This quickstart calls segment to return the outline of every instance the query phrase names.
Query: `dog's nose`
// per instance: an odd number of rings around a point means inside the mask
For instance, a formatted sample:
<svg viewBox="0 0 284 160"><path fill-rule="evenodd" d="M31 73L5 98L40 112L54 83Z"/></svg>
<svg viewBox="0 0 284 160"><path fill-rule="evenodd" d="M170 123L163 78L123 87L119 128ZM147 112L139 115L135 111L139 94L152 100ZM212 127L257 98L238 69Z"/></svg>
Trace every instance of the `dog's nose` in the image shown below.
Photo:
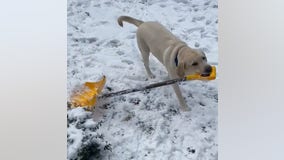
<svg viewBox="0 0 284 160"><path fill-rule="evenodd" d="M206 65L204 72L207 73L211 73L212 69L212 68L209 64L207 67Z"/></svg>

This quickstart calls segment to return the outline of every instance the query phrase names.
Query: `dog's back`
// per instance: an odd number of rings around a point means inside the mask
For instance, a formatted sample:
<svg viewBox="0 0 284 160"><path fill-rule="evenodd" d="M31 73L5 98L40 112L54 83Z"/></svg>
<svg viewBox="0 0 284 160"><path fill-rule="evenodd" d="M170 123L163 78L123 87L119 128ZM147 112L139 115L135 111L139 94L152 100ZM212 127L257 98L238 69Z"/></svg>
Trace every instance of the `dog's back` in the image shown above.
<svg viewBox="0 0 284 160"><path fill-rule="evenodd" d="M162 58L163 59L161 54L172 44L175 43L180 40L176 37L168 30L162 25L160 23L156 22L144 22L144 23L140 25L137 31L137 39L139 39L145 42L149 48L152 53L153 54L162 62L163 62Z"/></svg>

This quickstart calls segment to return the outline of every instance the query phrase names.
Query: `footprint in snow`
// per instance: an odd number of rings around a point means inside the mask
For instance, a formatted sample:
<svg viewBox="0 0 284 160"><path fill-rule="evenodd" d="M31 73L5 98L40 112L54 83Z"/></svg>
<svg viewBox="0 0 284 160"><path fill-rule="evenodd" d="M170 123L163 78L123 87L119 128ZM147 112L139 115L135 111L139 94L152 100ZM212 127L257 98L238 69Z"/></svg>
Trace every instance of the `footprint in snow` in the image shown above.
<svg viewBox="0 0 284 160"><path fill-rule="evenodd" d="M131 98L129 99L129 103L131 103L135 105L140 105L138 104L142 101L137 97L133 98Z"/></svg>
<svg viewBox="0 0 284 160"><path fill-rule="evenodd" d="M107 6L111 6L112 3L110 2L105 2L104 4Z"/></svg>
<svg viewBox="0 0 284 160"><path fill-rule="evenodd" d="M202 27L194 27L196 28L192 28L187 30L187 34L190 34L197 31L202 32L204 32L206 30Z"/></svg>
<svg viewBox="0 0 284 160"><path fill-rule="evenodd" d="M209 51L209 49L205 47L201 47L203 48L200 48L203 52L208 53Z"/></svg>
<svg viewBox="0 0 284 160"><path fill-rule="evenodd" d="M201 45L197 42L195 42L194 46L197 48Z"/></svg>
<svg viewBox="0 0 284 160"><path fill-rule="evenodd" d="M119 55L123 55L126 54L122 51L117 51L116 53Z"/></svg>
<svg viewBox="0 0 284 160"><path fill-rule="evenodd" d="M129 60L122 60L122 62L128 64L129 65L134 64L134 62Z"/></svg>
<svg viewBox="0 0 284 160"><path fill-rule="evenodd" d="M211 20L206 20L206 25L209 25L211 22Z"/></svg>
<svg viewBox="0 0 284 160"><path fill-rule="evenodd" d="M86 15L90 17L90 13L89 12L85 12Z"/></svg>
<svg viewBox="0 0 284 160"><path fill-rule="evenodd" d="M185 18L181 18L183 19L179 19L178 22L184 22L185 20Z"/></svg>
<svg viewBox="0 0 284 160"><path fill-rule="evenodd" d="M206 106L206 104L202 102L199 102L199 105L202 106Z"/></svg>
<svg viewBox="0 0 284 160"><path fill-rule="evenodd" d="M71 44L72 47L74 47L78 46L78 44Z"/></svg>
<svg viewBox="0 0 284 160"><path fill-rule="evenodd" d="M122 45L122 43L118 40L115 39L110 41L105 45L111 47L116 48Z"/></svg>
<svg viewBox="0 0 284 160"><path fill-rule="evenodd" d="M165 8L167 6L164 4L160 4L161 9L162 8Z"/></svg>
<svg viewBox="0 0 284 160"><path fill-rule="evenodd" d="M73 38L72 40L75 42L88 43L92 43L97 41L98 39L95 37L91 37L89 38Z"/></svg>
<svg viewBox="0 0 284 160"><path fill-rule="evenodd" d="M205 19L205 16L201 16L197 17L193 17L192 22L201 21Z"/></svg>
<svg viewBox="0 0 284 160"><path fill-rule="evenodd" d="M128 76L126 76L127 79L136 81L140 81L144 82L149 79L146 77L148 76L144 75L139 76L141 75L136 75L134 72L132 75Z"/></svg>
<svg viewBox="0 0 284 160"><path fill-rule="evenodd" d="M216 4L211 7L213 8L218 8L218 4L217 6Z"/></svg>
<svg viewBox="0 0 284 160"><path fill-rule="evenodd" d="M178 3L188 4L190 2L186 0L174 0Z"/></svg>
<svg viewBox="0 0 284 160"><path fill-rule="evenodd" d="M100 24L104 25L105 24L109 22L105 21L100 21Z"/></svg>
<svg viewBox="0 0 284 160"><path fill-rule="evenodd" d="M208 1L203 4L206 5L206 6L210 4L210 1Z"/></svg>
<svg viewBox="0 0 284 160"><path fill-rule="evenodd" d="M125 38L129 39L134 39L135 37L135 35L130 35Z"/></svg>
<svg viewBox="0 0 284 160"><path fill-rule="evenodd" d="M97 5L93 5L93 7L97 7L100 8L102 6L99 4L95 4Z"/></svg>

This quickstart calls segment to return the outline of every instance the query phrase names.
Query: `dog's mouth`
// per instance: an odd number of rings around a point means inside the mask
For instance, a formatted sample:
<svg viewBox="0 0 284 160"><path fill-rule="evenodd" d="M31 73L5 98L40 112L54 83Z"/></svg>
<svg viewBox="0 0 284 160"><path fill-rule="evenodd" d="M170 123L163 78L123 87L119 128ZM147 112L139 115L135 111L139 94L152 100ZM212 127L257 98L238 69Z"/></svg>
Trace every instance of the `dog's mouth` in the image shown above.
<svg viewBox="0 0 284 160"><path fill-rule="evenodd" d="M210 76L210 75L212 72L212 67L208 65L209 66L206 66L202 74L201 75L202 77L206 77Z"/></svg>
<svg viewBox="0 0 284 160"><path fill-rule="evenodd" d="M206 77L210 76L210 73L202 73L201 75L202 77Z"/></svg>

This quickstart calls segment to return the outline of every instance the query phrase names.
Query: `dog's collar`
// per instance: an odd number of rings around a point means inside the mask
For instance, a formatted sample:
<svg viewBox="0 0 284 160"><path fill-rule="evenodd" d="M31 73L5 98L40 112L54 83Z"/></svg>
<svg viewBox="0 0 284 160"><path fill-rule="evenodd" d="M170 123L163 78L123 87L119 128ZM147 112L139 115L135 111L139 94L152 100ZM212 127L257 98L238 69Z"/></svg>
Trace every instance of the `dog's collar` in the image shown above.
<svg viewBox="0 0 284 160"><path fill-rule="evenodd" d="M175 62L177 68L178 65L178 51L175 58Z"/></svg>
<svg viewBox="0 0 284 160"><path fill-rule="evenodd" d="M181 48L188 46L184 43L182 44L181 45L177 47L177 52L175 56L174 63L175 61L176 66L178 66L178 54L180 49L183 49Z"/></svg>

